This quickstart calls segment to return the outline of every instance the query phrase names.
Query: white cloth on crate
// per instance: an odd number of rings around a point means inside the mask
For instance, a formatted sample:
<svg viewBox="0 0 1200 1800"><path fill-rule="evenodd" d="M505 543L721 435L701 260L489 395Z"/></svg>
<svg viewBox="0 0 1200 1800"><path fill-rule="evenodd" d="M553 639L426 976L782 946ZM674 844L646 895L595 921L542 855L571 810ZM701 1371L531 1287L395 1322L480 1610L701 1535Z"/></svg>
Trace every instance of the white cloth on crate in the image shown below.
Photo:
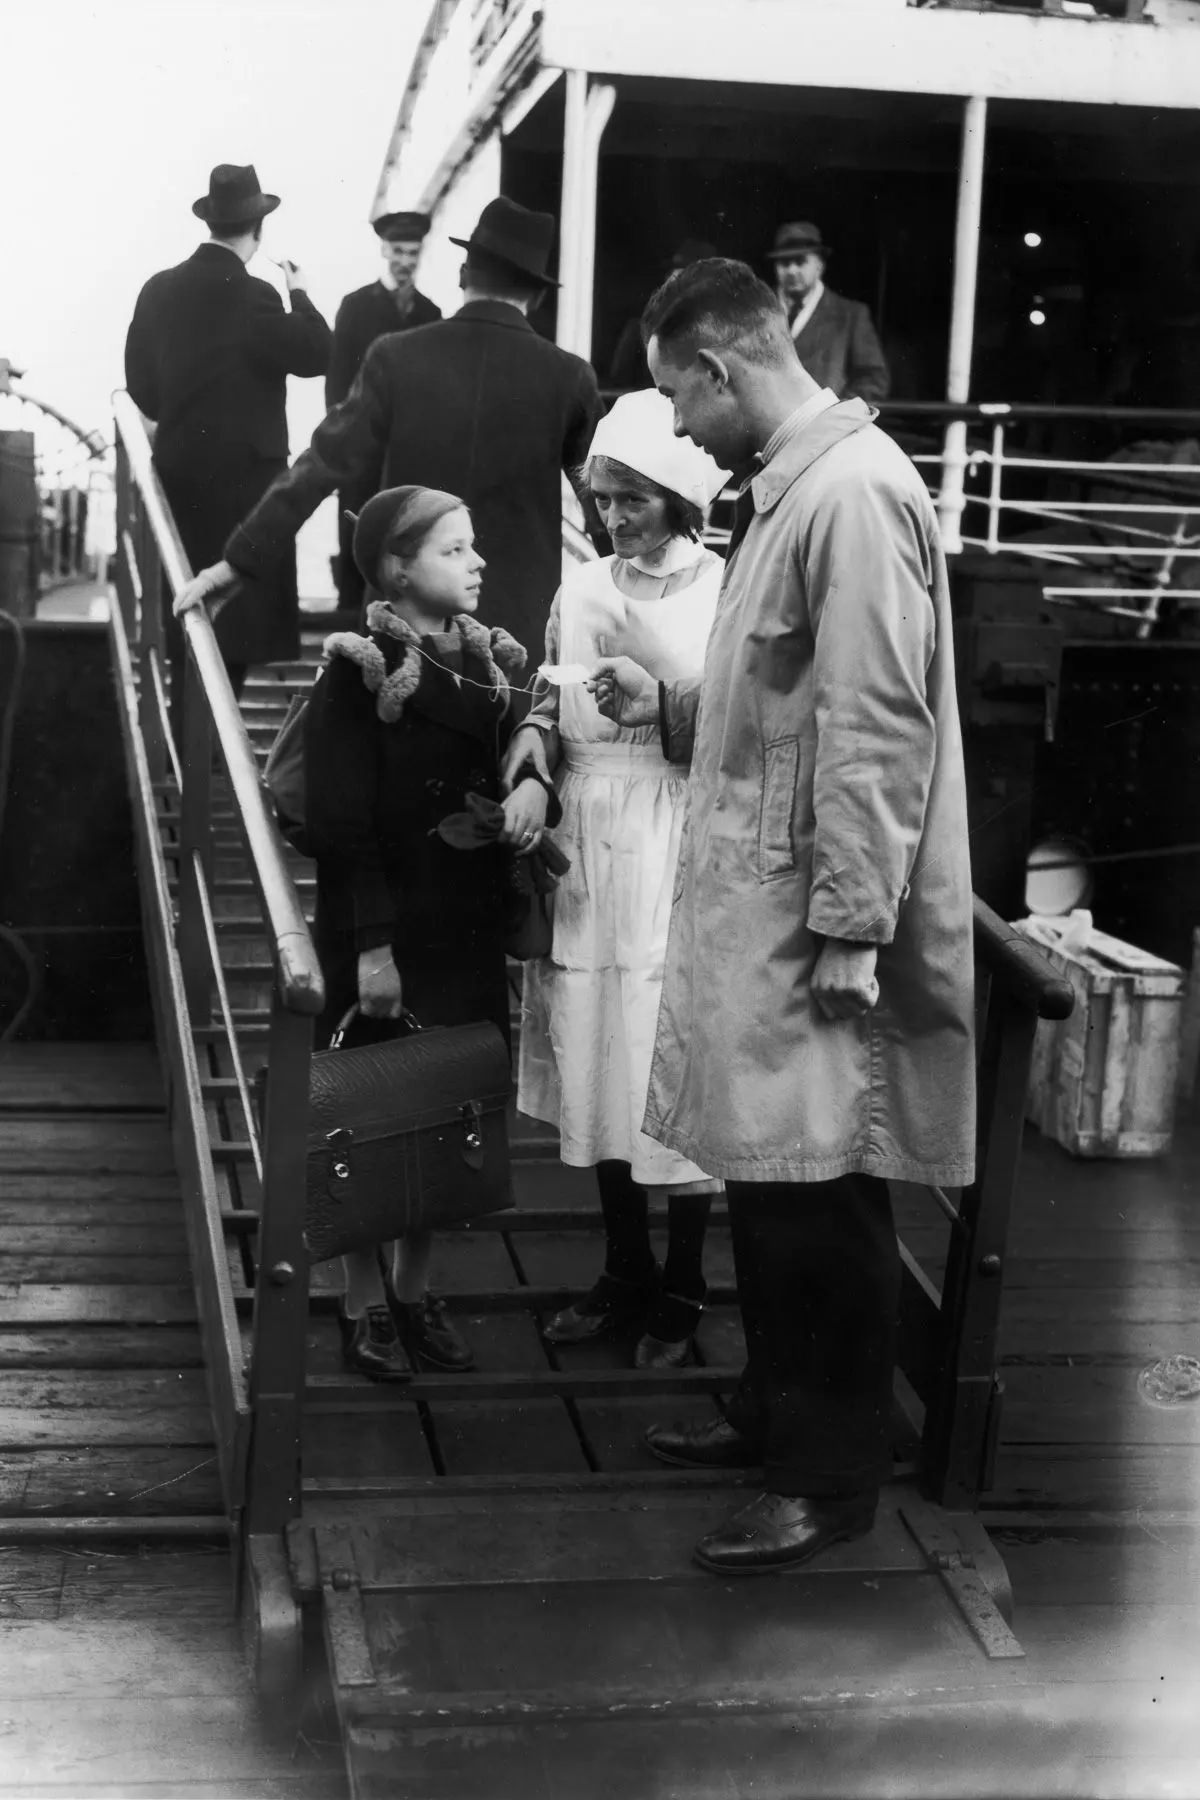
<svg viewBox="0 0 1200 1800"><path fill-rule="evenodd" d="M664 761L657 726L622 731L602 717L584 687L560 690L558 722L564 760L556 777L564 817L552 836L572 861L554 899L554 937L551 957L526 964L518 1076L518 1108L559 1127L563 1162L586 1167L607 1159L629 1161L636 1182L677 1189L708 1180L703 1170L642 1132L687 786L687 769ZM560 590L558 659L592 666L600 654L629 655L659 680L700 674L724 566L715 558L688 587L654 598L634 598L616 588L610 558L574 569Z"/></svg>

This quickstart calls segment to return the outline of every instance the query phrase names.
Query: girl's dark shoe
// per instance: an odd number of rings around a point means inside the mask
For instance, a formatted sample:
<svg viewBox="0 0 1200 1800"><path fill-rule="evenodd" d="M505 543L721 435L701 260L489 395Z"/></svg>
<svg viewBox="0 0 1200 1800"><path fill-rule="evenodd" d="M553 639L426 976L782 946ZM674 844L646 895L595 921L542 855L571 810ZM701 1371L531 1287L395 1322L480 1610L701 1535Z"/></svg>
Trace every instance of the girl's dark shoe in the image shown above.
<svg viewBox="0 0 1200 1800"><path fill-rule="evenodd" d="M647 1329L635 1348L635 1367L644 1369L684 1367L695 1361L695 1336L703 1311L703 1303L672 1294L662 1293L656 1298L646 1322Z"/></svg>
<svg viewBox="0 0 1200 1800"><path fill-rule="evenodd" d="M647 1304L654 1292L655 1274L650 1275L644 1282L632 1282L604 1272L585 1296L556 1314L544 1328L543 1337L552 1344L568 1344L589 1341L621 1329Z"/></svg>
<svg viewBox="0 0 1200 1800"><path fill-rule="evenodd" d="M339 1326L341 1335L343 1360L346 1366L378 1381L400 1382L412 1379L413 1368L399 1339L389 1308L384 1305L369 1306L360 1317L353 1317L339 1304Z"/></svg>
<svg viewBox="0 0 1200 1800"><path fill-rule="evenodd" d="M389 1304L403 1344L414 1366L451 1373L469 1372L475 1368L474 1352L448 1316L444 1301L427 1291L420 1302L408 1303L399 1300L388 1285Z"/></svg>

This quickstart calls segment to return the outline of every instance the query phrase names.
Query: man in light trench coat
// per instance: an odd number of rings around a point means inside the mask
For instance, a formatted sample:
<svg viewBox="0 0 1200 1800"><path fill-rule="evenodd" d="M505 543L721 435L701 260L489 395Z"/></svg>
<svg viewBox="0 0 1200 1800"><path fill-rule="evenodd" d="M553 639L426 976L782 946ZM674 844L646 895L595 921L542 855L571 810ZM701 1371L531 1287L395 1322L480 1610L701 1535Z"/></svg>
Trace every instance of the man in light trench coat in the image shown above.
<svg viewBox="0 0 1200 1800"><path fill-rule="evenodd" d="M764 1466L764 1492L696 1546L697 1561L724 1575L803 1563L833 1542L869 1532L891 1463L888 1436L900 1270L887 1178L956 1187L972 1180L974 1148L972 895L947 577L925 485L861 399L839 402L798 364L776 296L743 264L711 258L672 275L648 303L643 320L652 377L675 406L676 426L726 467L748 468L702 682L655 683L628 658L602 661L594 679L599 706L621 726L658 721L669 760L691 760L688 817L676 888L645 1130L726 1182L748 1363L726 1415L649 1431L647 1445L664 1461L694 1467Z"/></svg>

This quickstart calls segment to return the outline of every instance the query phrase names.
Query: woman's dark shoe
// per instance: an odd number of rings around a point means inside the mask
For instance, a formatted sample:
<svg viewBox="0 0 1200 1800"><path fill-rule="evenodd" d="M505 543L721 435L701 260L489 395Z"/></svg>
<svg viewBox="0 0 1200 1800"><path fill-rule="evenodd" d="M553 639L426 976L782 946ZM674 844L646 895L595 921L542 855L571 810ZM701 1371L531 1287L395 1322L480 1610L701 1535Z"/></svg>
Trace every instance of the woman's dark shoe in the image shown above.
<svg viewBox="0 0 1200 1800"><path fill-rule="evenodd" d="M604 1272L586 1295L554 1316L544 1328L543 1336L550 1344L568 1344L589 1341L622 1329L646 1305L653 1293L656 1275L652 1272L643 1282L633 1282Z"/></svg>
<svg viewBox="0 0 1200 1800"><path fill-rule="evenodd" d="M420 1302L406 1303L396 1298L389 1284L389 1304L402 1342L414 1366L452 1373L468 1372L475 1368L474 1352L448 1316L444 1301L427 1291Z"/></svg>
<svg viewBox="0 0 1200 1800"><path fill-rule="evenodd" d="M674 1294L662 1293L656 1299L646 1320L646 1331L636 1346L634 1361L638 1369L667 1369L684 1367L695 1361L695 1335L703 1310L703 1304Z"/></svg>
<svg viewBox="0 0 1200 1800"><path fill-rule="evenodd" d="M353 1317L339 1304L339 1326L341 1335L343 1360L346 1366L378 1381L398 1382L411 1380L414 1371L398 1336L389 1308L384 1305L369 1306L361 1316Z"/></svg>
<svg viewBox="0 0 1200 1800"><path fill-rule="evenodd" d="M639 1369L668 1369L689 1367L696 1359L696 1349L694 1335L678 1340L666 1340L646 1332L637 1343L634 1355L634 1366Z"/></svg>

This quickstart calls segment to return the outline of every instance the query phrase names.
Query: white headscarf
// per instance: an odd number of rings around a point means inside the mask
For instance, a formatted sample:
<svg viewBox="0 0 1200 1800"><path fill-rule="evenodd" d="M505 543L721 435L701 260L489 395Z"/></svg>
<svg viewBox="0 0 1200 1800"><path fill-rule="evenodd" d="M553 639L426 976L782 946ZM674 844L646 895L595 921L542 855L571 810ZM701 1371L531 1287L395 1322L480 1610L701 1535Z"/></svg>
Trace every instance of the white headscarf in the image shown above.
<svg viewBox="0 0 1200 1800"><path fill-rule="evenodd" d="M673 404L654 388L621 395L598 425L589 450L589 457L602 456L617 461L704 511L729 479L729 471L720 469L712 458L689 439L675 437Z"/></svg>

